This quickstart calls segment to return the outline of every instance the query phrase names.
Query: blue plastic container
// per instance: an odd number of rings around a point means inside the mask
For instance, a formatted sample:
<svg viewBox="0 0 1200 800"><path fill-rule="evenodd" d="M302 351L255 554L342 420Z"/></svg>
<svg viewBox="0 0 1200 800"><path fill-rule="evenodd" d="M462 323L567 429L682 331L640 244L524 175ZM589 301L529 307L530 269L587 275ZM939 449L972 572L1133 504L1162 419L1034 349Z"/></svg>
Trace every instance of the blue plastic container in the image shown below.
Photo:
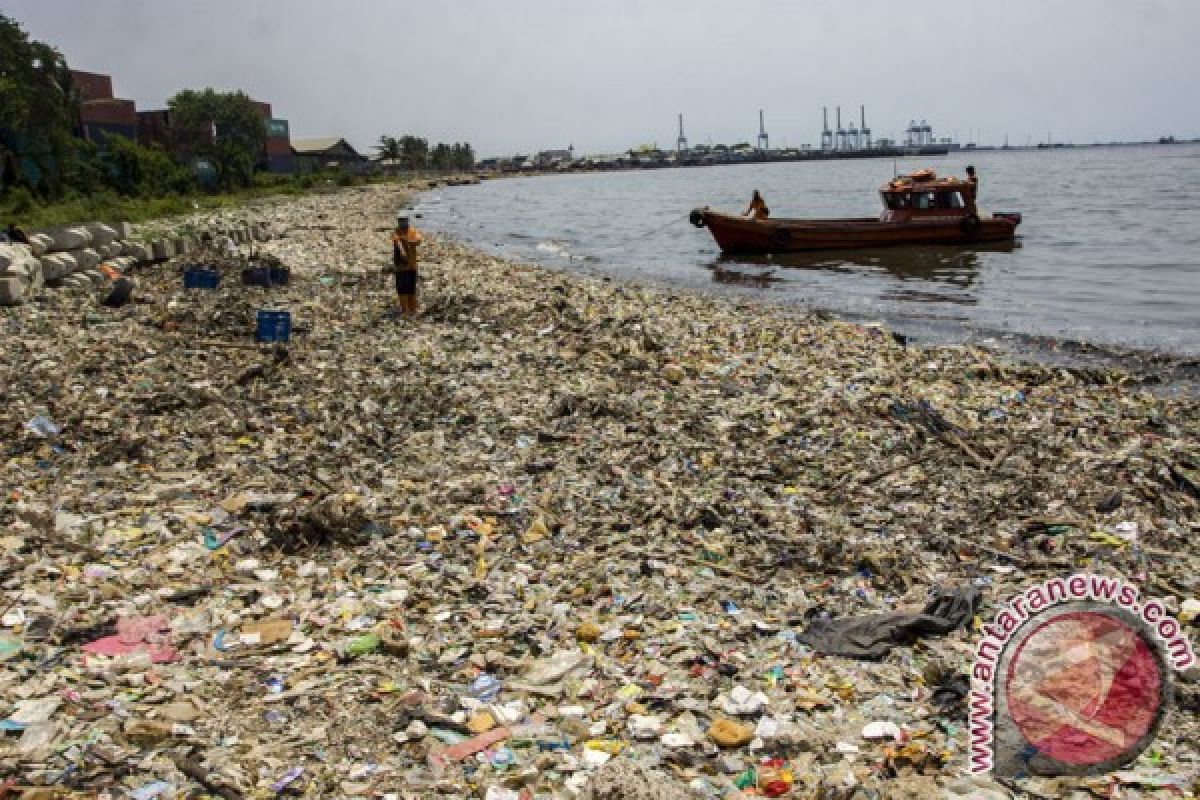
<svg viewBox="0 0 1200 800"><path fill-rule="evenodd" d="M291 320L290 312L286 311L258 310L257 315L257 321L256 338L258 342L288 342L290 338Z"/></svg>
<svg viewBox="0 0 1200 800"><path fill-rule="evenodd" d="M274 286L287 286L290 281L290 270L286 268L264 267L247 268L242 271L242 280L244 285L269 287Z"/></svg>
<svg viewBox="0 0 1200 800"><path fill-rule="evenodd" d="M203 289L216 289L220 282L220 273L215 270L203 268L189 268L184 273L184 287L190 289L194 288Z"/></svg>

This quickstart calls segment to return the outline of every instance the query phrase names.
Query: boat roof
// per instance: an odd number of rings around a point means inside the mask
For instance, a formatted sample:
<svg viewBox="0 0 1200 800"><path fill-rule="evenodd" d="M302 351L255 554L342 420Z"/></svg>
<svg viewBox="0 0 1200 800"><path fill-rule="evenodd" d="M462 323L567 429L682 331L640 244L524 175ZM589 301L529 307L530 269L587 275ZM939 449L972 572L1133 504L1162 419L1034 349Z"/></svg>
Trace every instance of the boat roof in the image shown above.
<svg viewBox="0 0 1200 800"><path fill-rule="evenodd" d="M954 177L938 178L933 169L924 169L910 174L898 176L881 187L881 191L888 192L903 192L962 189L971 185L968 181Z"/></svg>

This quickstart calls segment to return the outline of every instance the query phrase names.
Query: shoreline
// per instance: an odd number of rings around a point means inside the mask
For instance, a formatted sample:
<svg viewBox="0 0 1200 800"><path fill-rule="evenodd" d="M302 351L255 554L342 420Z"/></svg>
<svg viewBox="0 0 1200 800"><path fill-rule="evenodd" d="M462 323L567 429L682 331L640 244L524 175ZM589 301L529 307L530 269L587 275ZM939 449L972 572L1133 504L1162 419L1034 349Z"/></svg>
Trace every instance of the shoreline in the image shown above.
<svg viewBox="0 0 1200 800"><path fill-rule="evenodd" d="M730 294L689 286L676 286L666 281L615 276L590 263L585 255L580 263L568 267L548 262L529 262L507 254L498 246L488 247L464 241L448 232L443 234L459 245L484 257L501 259L516 264L526 264L558 274L673 292L692 294L719 302L756 304L781 314L817 315L870 327L879 327L903 336L915 345L931 348L979 348L997 357L1028 365L1075 370L1082 379L1094 382L1117 382L1163 394L1200 398L1200 356L1160 349L1143 348L1043 334L956 326L946 321L906 315L870 315L792 300L778 299L767 294ZM728 282L763 288L770 279L730 269Z"/></svg>
<svg viewBox="0 0 1200 800"><path fill-rule="evenodd" d="M968 673L977 634L970 627L898 647L878 663L820 655L797 639L811 619L919 609L936 587L979 587L982 619L1026 585L1092 560L1098 570L1137 580L1147 597L1196 598L1200 404L1052 368L1009 362L977 347L904 347L884 329L737 300L512 264L436 235L421 247L421 316L399 321L386 313L396 296L376 272L389 258L387 230L401 195L392 187L309 197L244 211L284 234L260 247L293 269L293 284L269 290L239 287L231 269L218 291L183 291L175 264L137 270L139 305L104 311L88 295L57 293L0 314L11 347L0 356L4 371L0 515L8 558L2 603L22 620L0 632L20 642L19 655L0 662L0 701L57 698L48 743L6 750L26 783L78 789L168 781L179 787L261 792L285 780L320 796L448 793L481 798L488 786L549 798L583 796L626 766L629 793L649 782L669 798L732 792L735 778L764 755L792 762L796 797L857 787L911 797L1006 791L991 779L960 788L965 759L965 701L941 707L932 695ZM177 657L157 664L85 658L80 646L108 632L117 617L163 616ZM1197 718L1182 711L1155 741L1160 769L1196 781ZM252 344L254 311L265 306L293 311L293 342L285 349ZM732 715L758 739L718 750L709 726ZM1021 788L1045 795L1086 785L1086 779L1023 778ZM864 731L881 720L907 731L903 752ZM724 710L738 686L766 699L742 717ZM49 439L25 428L40 413L61 429ZM94 741L65 778L67 746ZM479 759L470 745L482 729L497 738Z"/></svg>

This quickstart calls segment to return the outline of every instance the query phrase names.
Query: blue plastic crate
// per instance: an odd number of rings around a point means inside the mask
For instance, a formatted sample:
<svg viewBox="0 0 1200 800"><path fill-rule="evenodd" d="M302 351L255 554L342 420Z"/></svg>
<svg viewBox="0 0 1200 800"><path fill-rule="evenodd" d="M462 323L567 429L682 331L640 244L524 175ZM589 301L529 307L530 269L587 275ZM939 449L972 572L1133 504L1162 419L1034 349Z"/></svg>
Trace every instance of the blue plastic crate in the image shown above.
<svg viewBox="0 0 1200 800"><path fill-rule="evenodd" d="M203 268L189 268L184 273L184 287L189 289L193 288L206 289L216 289L220 282L220 273L215 270Z"/></svg>
<svg viewBox="0 0 1200 800"><path fill-rule="evenodd" d="M256 338L258 342L288 342L290 338L291 320L290 312L286 311L258 310L257 315L257 321Z"/></svg>
<svg viewBox="0 0 1200 800"><path fill-rule="evenodd" d="M263 267L255 267L242 270L242 280L244 285L268 287L273 286L287 286L290 282L290 272L289 268Z"/></svg>

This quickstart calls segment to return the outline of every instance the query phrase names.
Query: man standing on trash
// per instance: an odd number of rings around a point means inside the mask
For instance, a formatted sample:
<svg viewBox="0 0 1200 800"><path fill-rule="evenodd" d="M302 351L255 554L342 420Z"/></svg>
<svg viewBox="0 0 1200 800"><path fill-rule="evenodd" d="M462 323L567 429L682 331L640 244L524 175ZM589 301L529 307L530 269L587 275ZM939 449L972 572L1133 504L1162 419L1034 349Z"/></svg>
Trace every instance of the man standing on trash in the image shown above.
<svg viewBox="0 0 1200 800"><path fill-rule="evenodd" d="M417 312L417 247L422 239L420 232L410 225L408 213L397 214L396 228L392 236L396 291L399 299L399 309L404 316L414 316Z"/></svg>

